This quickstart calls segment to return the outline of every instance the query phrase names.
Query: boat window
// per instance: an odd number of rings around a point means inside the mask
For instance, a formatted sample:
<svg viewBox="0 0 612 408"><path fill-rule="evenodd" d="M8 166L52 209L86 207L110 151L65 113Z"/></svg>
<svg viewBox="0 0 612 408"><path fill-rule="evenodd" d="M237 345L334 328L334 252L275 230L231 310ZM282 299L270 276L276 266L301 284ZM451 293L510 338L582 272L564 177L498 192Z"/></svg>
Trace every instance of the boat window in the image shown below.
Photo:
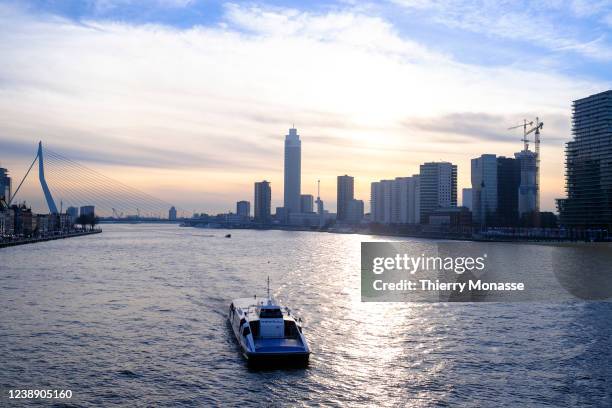
<svg viewBox="0 0 612 408"><path fill-rule="evenodd" d="M284 337L287 338L296 338L298 335L297 330L298 330L297 326L294 321L286 320L284 322Z"/></svg>
<svg viewBox="0 0 612 408"><path fill-rule="evenodd" d="M250 329L248 326L244 328L242 333L244 337L245 337L251 333Z"/></svg>
<svg viewBox="0 0 612 408"><path fill-rule="evenodd" d="M262 318L281 318L283 317L282 312L279 308L271 309L261 308L263 309L260 309L259 317Z"/></svg>
<svg viewBox="0 0 612 408"><path fill-rule="evenodd" d="M253 337L259 337L260 333L260 324L259 320L255 320L250 322L250 328L252 332Z"/></svg>

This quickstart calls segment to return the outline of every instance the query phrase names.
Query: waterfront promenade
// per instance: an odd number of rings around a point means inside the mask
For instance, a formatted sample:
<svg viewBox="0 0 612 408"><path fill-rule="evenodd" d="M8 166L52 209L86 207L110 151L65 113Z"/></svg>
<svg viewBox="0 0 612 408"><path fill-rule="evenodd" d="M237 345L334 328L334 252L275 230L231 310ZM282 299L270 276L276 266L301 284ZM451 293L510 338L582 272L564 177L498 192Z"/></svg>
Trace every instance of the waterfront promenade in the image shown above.
<svg viewBox="0 0 612 408"><path fill-rule="evenodd" d="M80 231L44 237L28 238L20 238L12 240L6 241L0 241L0 248L10 247L15 246L28 244L47 241L69 238L101 233L103 231L100 229L93 229L95 230Z"/></svg>

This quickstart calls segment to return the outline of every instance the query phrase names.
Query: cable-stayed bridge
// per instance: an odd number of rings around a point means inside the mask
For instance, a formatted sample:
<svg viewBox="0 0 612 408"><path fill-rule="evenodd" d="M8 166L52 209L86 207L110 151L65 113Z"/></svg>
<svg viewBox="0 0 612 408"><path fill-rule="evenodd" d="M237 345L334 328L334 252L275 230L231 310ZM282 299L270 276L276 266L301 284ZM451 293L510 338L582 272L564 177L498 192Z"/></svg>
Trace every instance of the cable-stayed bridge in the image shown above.
<svg viewBox="0 0 612 408"><path fill-rule="evenodd" d="M97 216L121 219L148 218L168 218L168 213L172 204L109 177L61 154L44 147L40 141L36 154L26 173L11 198L9 204L14 203L19 199L19 193L26 180L37 176L49 213L54 214L64 211L69 207L95 206L95 212ZM38 165L37 172L33 172L35 165Z"/></svg>

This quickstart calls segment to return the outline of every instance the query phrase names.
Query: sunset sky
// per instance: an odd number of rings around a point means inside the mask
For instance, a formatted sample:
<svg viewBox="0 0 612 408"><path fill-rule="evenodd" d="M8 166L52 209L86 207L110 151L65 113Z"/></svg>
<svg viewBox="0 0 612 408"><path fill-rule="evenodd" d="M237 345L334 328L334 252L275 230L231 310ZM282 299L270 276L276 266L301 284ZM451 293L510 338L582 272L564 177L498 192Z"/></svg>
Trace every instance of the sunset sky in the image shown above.
<svg viewBox="0 0 612 408"><path fill-rule="evenodd" d="M79 1L0 1L0 164L19 180L33 159L38 139L55 151L125 183L186 209L213 213L233 210L237 199L253 200L253 181L271 180L274 207L282 204L283 137L294 123L302 140L302 193L316 194L316 179L321 179L323 201L335 212L336 175L354 175L356 196L369 204L370 181L418 173L418 165L427 161L451 161L459 166L459 189L470 186L470 159L486 152L509 156L522 149L520 130L508 131L508 127L539 116L545 124L542 134L542 209L554 210L554 198L563 197L564 143L570 139L571 101L612 88L612 1L459 1L412 0L369 3L360 1L320 2L283 1L231 3L196 0L97 0ZM22 196L35 202L38 192L32 183Z"/></svg>

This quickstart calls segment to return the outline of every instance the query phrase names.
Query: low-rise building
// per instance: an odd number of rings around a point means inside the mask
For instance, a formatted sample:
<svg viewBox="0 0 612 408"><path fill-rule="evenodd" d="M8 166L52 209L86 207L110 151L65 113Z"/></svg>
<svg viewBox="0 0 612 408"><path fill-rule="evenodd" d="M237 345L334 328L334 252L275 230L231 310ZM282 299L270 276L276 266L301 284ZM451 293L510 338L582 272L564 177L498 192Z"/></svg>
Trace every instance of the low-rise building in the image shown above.
<svg viewBox="0 0 612 408"><path fill-rule="evenodd" d="M428 214L428 225L438 225L436 226L445 225L455 227L468 227L472 225L472 214L467 207L450 207L448 208L442 208L434 210Z"/></svg>

